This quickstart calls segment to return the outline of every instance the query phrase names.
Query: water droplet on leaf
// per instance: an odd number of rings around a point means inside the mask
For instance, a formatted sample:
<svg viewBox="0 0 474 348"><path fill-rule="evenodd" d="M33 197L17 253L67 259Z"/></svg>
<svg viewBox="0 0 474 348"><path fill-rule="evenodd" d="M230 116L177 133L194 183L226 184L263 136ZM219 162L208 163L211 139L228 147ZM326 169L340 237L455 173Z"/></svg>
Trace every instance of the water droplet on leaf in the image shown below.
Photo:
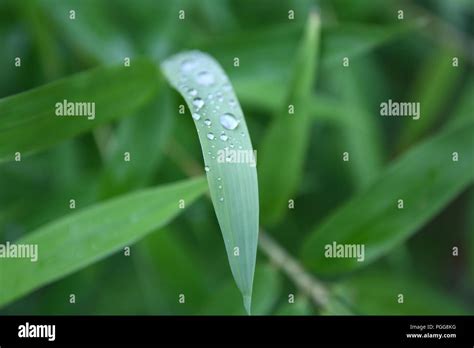
<svg viewBox="0 0 474 348"><path fill-rule="evenodd" d="M189 59L185 59L181 64L181 68L182 72L187 73L191 71L196 67L197 63L195 60Z"/></svg>
<svg viewBox="0 0 474 348"><path fill-rule="evenodd" d="M196 111L198 111L203 107L205 103L204 102L201 98L197 97L199 98L194 98L192 102L193 106L197 107L196 108Z"/></svg>
<svg viewBox="0 0 474 348"><path fill-rule="evenodd" d="M188 93L189 95L194 97L195 96L198 94L197 90L192 88L190 89L188 89Z"/></svg>
<svg viewBox="0 0 474 348"><path fill-rule="evenodd" d="M240 121L237 120L233 114L229 113L226 113L220 116L220 122L223 127L230 130L234 130L239 125Z"/></svg>
<svg viewBox="0 0 474 348"><path fill-rule="evenodd" d="M201 85L205 86L209 86L215 83L215 78L213 74L209 72L205 71L201 71L203 72L198 73L196 77L196 82Z"/></svg>

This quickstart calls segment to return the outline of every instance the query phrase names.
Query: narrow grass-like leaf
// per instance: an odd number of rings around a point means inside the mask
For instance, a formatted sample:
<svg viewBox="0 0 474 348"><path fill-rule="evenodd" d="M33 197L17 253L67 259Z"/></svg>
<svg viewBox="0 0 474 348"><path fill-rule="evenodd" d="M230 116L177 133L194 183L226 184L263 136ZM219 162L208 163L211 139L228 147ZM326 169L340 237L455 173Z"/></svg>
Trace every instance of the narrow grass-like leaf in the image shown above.
<svg viewBox="0 0 474 348"><path fill-rule="evenodd" d="M47 13L51 21L55 24L57 33L65 38L65 42L76 50L77 54L88 56L105 64L112 62L122 61L125 56L133 56L134 47L132 47L131 40L127 40L126 36L127 32L124 27L119 27L113 22L113 18L107 4L101 1L87 0L60 1L52 0L40 0L39 5L45 13ZM72 22L69 16L70 10L75 10L75 18Z"/></svg>
<svg viewBox="0 0 474 348"><path fill-rule="evenodd" d="M217 35L205 40L197 40L193 45L202 48L224 64L224 68L231 67L235 56L235 52L239 52L239 58L242 63L239 68L228 70L241 104L271 108L278 111L281 106L281 101L285 96L287 80L291 74L293 56L287 53L297 51L302 29L301 23L291 23L263 29L233 33L228 35ZM350 57L351 60L363 55L380 46L412 32L421 27L424 21L414 21L407 23L392 25L368 25L361 23L348 24L340 23L322 28L321 33L322 46L321 51L321 61L324 69L332 69L337 65L341 65L343 57Z"/></svg>
<svg viewBox="0 0 474 348"><path fill-rule="evenodd" d="M29 153L47 148L61 141L94 128L101 124L131 113L146 102L157 92L160 81L159 74L154 63L146 59L136 59L130 67L119 66L98 68L71 76L34 89L26 92L0 99L0 160L12 160L16 152ZM78 117L56 116L56 103L63 103L64 99L68 102L76 102L95 103L95 117L82 116Z"/></svg>
<svg viewBox="0 0 474 348"><path fill-rule="evenodd" d="M417 277L389 272L371 271L370 272L355 276L337 283L333 289L333 294L344 298L350 305L355 314L362 315L467 315L469 310L463 302L452 297L433 287L433 285L425 282ZM395 300L401 291L404 296L404 302L402 306Z"/></svg>
<svg viewBox="0 0 474 348"><path fill-rule="evenodd" d="M191 314L193 310L197 310L200 303L198 300L209 296L209 289L211 285L207 278L214 276L205 266L200 258L195 255L194 245L189 245L180 240L178 230L172 226L168 226L160 230L160 233L153 233L146 237L140 244L143 253L147 255L146 266L156 277L148 277L152 282L153 278L157 284L164 299L176 298L176 291L186 291L186 297L194 300L186 304L186 308L182 308L182 314Z"/></svg>
<svg viewBox="0 0 474 348"><path fill-rule="evenodd" d="M341 66L339 69L334 69L330 80L335 84L334 88L340 96L340 107L337 109L343 109L343 113L339 115L342 122L338 124L341 134L340 143L346 145L343 147L350 150L351 164L348 168L351 174L354 188L359 191L369 186L372 182L379 174L382 168L383 150L382 140L380 135L381 131L378 121L371 113L367 111L368 107L364 101L364 97L360 87L362 81L361 77L356 74L352 70L348 70Z"/></svg>
<svg viewBox="0 0 474 348"><path fill-rule="evenodd" d="M196 178L159 187L136 192L87 208L46 225L16 241L15 244L37 245L38 251L38 257L36 263L24 258L5 258L0 263L0 307L24 295L41 286L63 277L89 265L103 258L125 246L129 246L147 234L163 226L182 211L178 205L181 198L189 205L206 190L204 178Z"/></svg>
<svg viewBox="0 0 474 348"><path fill-rule="evenodd" d="M415 148L398 160L381 174L374 184L335 213L322 225L314 230L304 244L303 257L305 264L320 275L335 275L363 267L388 252L420 228L474 180L474 139L473 141L474 125L472 121L463 127L448 131L434 137ZM363 244L365 249L364 261L360 262L355 258L331 258L325 256L326 246L332 246L334 241L338 244ZM459 161L453 161L453 152L459 153ZM403 208L399 208L399 199L403 199Z"/></svg>
<svg viewBox="0 0 474 348"><path fill-rule="evenodd" d="M427 24L426 20L422 18L405 24L387 25L369 25L357 23L331 26L324 29L321 51L322 57L321 59L323 68L329 68L342 63L343 57L349 57L352 59L396 38L405 35L423 27Z"/></svg>
<svg viewBox="0 0 474 348"><path fill-rule="evenodd" d="M455 111L453 111L453 116L445 126L446 129L454 129L472 121L472 110L474 110L474 98L471 97L474 95L474 75L471 74L466 84L466 87L462 95L459 97L459 101L456 107Z"/></svg>
<svg viewBox="0 0 474 348"><path fill-rule="evenodd" d="M47 18L40 8L39 4L35 1L30 1L26 2L18 2L14 3L19 14L24 17L24 21L34 40L39 54L39 59L44 72L44 76L47 80L59 77L61 71L64 64L64 61L60 59L59 48L58 44L52 38L54 32L50 26Z"/></svg>
<svg viewBox="0 0 474 348"><path fill-rule="evenodd" d="M225 73L216 61L206 54L196 51L191 51L176 55L163 62L162 67L165 75L173 86L183 95L191 111L199 136L212 200L224 240L231 269L235 280L243 296L246 311L250 313L252 289L258 239L259 213L258 188L255 158L248 129L241 109L231 85Z"/></svg>
<svg viewBox="0 0 474 348"><path fill-rule="evenodd" d="M421 70L414 88L409 94L414 102L420 103L420 118L415 122L409 122L402 130L398 146L401 150L405 149L418 140L428 132L437 126L441 117L445 114L446 104L452 97L456 90L459 80L462 75L462 69L452 67L452 57L457 55L455 52L444 48L432 54Z"/></svg>
<svg viewBox="0 0 474 348"><path fill-rule="evenodd" d="M114 146L110 156L107 160L106 168L102 182L104 192L106 195L129 190L133 188L143 187L150 183L151 178L159 165L164 152L163 148L167 143L172 133L174 117L170 95L170 91L162 90L154 101L138 111L136 116L124 118L118 126L115 133ZM129 152L133 161L133 165L124 165L124 152Z"/></svg>
<svg viewBox="0 0 474 348"><path fill-rule="evenodd" d="M294 71L287 96L281 111L268 130L261 146L262 155L260 177L262 196L262 218L265 223L274 223L282 217L288 203L288 200L295 190L301 177L307 145L309 139L311 120L307 104L311 97L318 58L317 57L319 44L320 26L320 20L318 14L314 12L309 15L305 33L295 62Z"/></svg>

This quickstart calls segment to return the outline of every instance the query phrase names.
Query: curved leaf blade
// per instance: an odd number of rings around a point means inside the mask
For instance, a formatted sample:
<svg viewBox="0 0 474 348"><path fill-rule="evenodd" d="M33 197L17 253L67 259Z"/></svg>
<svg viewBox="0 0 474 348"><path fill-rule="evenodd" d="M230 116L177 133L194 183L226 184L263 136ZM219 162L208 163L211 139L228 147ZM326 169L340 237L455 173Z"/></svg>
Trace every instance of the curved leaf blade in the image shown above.
<svg viewBox="0 0 474 348"><path fill-rule="evenodd" d="M39 287L59 279L102 259L123 247L131 245L147 234L165 225L182 211L179 206L179 200L183 198L188 205L206 191L204 178L196 178L128 194L93 206L72 214L46 225L18 240L13 244L37 245L38 251L38 258L36 263L24 258L5 258L0 261L0 307L30 292Z"/></svg>
<svg viewBox="0 0 474 348"><path fill-rule="evenodd" d="M315 229L305 242L302 252L305 264L317 273L323 275L338 275L365 266L388 252L416 231L474 180L474 139L474 123L470 122L462 128L457 128L434 137L415 148L391 165L368 190L357 196L335 213L321 226ZM365 257L363 262L358 262L356 258L325 258L326 247L334 242L338 245L357 244L365 245ZM457 162L452 161L452 152L458 152L461 159ZM404 209L398 209L398 199L403 199Z"/></svg>
<svg viewBox="0 0 474 348"><path fill-rule="evenodd" d="M231 269L234 278L243 296L245 309L250 313L251 300L258 239L259 213L258 186L255 158L246 122L236 96L225 73L217 62L208 55L197 51L191 51L178 54L166 60L162 65L164 74L173 86L182 94L194 116L193 118L197 129L207 171L207 177L214 208L224 240ZM221 118L230 113L239 123L233 130L232 124L223 122Z"/></svg>
<svg viewBox="0 0 474 348"><path fill-rule="evenodd" d="M148 101L157 92L160 81L159 74L154 63L146 59L135 59L130 67L119 66L109 67L101 67L77 74L19 94L0 99L0 161L13 159L15 152L28 153L45 149L67 139L94 128L100 125L131 113ZM64 99L68 102L78 102L95 103L95 113L94 118L89 119L85 116L77 117L58 117L55 113L57 103L63 103Z"/></svg>

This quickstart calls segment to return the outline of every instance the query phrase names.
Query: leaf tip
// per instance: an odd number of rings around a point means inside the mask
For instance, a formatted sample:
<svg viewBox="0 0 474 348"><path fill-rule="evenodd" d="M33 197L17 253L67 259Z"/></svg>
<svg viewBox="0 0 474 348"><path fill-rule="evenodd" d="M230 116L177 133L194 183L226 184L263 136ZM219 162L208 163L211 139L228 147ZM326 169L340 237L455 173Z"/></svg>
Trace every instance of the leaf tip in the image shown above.
<svg viewBox="0 0 474 348"><path fill-rule="evenodd" d="M246 311L248 315L251 315L251 296L245 295L243 297L244 306Z"/></svg>

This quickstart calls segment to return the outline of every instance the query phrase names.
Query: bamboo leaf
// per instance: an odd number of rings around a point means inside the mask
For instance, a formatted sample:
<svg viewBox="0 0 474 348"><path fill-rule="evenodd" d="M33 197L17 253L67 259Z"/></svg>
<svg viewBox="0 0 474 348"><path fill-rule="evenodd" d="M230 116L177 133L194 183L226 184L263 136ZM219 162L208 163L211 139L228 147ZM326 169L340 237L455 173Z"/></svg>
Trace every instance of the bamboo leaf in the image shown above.
<svg viewBox="0 0 474 348"><path fill-rule="evenodd" d="M288 200L295 190L301 177L309 136L311 121L308 105L310 99L313 86L317 61L320 30L320 20L318 14L314 12L309 15L306 29L295 64L295 68L286 102L280 112L278 117L274 120L266 134L261 146L262 156L260 177L262 196L262 219L267 223L274 223L283 216ZM289 110L294 106L294 114Z"/></svg>
<svg viewBox="0 0 474 348"><path fill-rule="evenodd" d="M405 149L418 140L440 123L440 118L445 114L446 104L450 99L459 84L459 80L462 75L462 69L452 67L452 57L457 54L453 51L442 48L432 54L421 70L414 88L409 94L414 101L419 102L421 106L420 115L420 119L415 122L410 122L403 128L398 145L399 149Z"/></svg>
<svg viewBox="0 0 474 348"><path fill-rule="evenodd" d="M154 63L145 59L136 59L130 67L119 66L111 67L103 67L80 73L22 93L0 99L0 161L12 160L16 152L29 153L45 149L67 139L122 116L130 114L147 101L157 92L160 80L158 72ZM68 102L80 102L95 103L95 117L58 117L55 113L57 103L63 103L64 99Z"/></svg>
<svg viewBox="0 0 474 348"><path fill-rule="evenodd" d="M209 276L216 276L202 263L202 259L196 257L194 245L189 245L180 240L178 230L172 226L168 226L160 231L160 233L151 234L140 243L142 255L147 257L142 264L149 272L144 274L148 281L154 281L155 287L150 287L152 293L156 288L160 288L160 296L164 299L175 299L178 292L186 290L186 298L193 299L178 313L185 314L190 314L195 313L201 303L200 299L203 299L209 296L209 290L212 286L208 280ZM155 277L150 277L149 273L155 274ZM183 307L178 303L178 307ZM169 306L173 307L170 302Z"/></svg>
<svg viewBox="0 0 474 348"><path fill-rule="evenodd" d="M341 296L351 303L351 307L356 314L363 315L468 315L468 309L462 301L452 297L437 289L419 278L412 275L402 275L391 272L382 272L379 270L372 271L339 282L333 289L333 293ZM398 301L398 295L403 293L404 299L403 306Z"/></svg>
<svg viewBox="0 0 474 348"><path fill-rule="evenodd" d="M323 37L321 50L322 58L322 64L324 68L329 68L342 63L342 59L345 57L355 58L368 52L379 46L404 35L411 33L424 27L427 23L425 19L421 18L420 19L411 21L405 24L387 25L370 25L358 23L331 26L326 28L323 32Z"/></svg>
<svg viewBox="0 0 474 348"><path fill-rule="evenodd" d="M224 240L231 269L235 280L243 296L245 309L250 313L252 290L258 237L259 213L257 174L253 149L244 116L227 76L217 62L206 54L196 51L191 51L172 56L161 65L165 75L173 86L183 95L192 113L197 130L203 154L212 201Z"/></svg>
<svg viewBox="0 0 474 348"><path fill-rule="evenodd" d="M306 239L303 249L303 258L307 266L319 274L326 275L335 275L363 267L388 252L420 228L472 182L474 178L473 145L474 123L470 122L463 127L448 131L430 139L412 150L384 171L376 182L364 192L353 199L331 216ZM325 258L326 245L339 244L363 244L365 249L365 257L363 262L359 262L354 258ZM458 152L460 158L458 162L452 160L453 152ZM399 199L403 199L403 209L399 209Z"/></svg>
<svg viewBox="0 0 474 348"><path fill-rule="evenodd" d="M261 29L250 32L239 32L226 35L213 35L211 39L201 40L196 40L193 46L201 47L223 63L225 68L231 68L235 52L239 52L240 62L253 62L242 65L237 69L232 69L228 71L241 103L278 111L285 96L285 91L288 79L292 73L291 69L293 56L287 53L297 51L302 29L301 23L296 23ZM342 23L321 27L321 57L322 69L329 74L336 65L342 65L342 59L349 56L351 60L364 55L381 46L415 31L423 26L425 22L421 20L402 24L390 25L369 25L361 23L348 24Z"/></svg>
<svg viewBox="0 0 474 348"><path fill-rule="evenodd" d="M108 159L102 180L103 190L108 194L115 193L145 186L150 183L152 177L159 165L163 156L164 148L172 134L173 128L174 118L170 96L170 91L161 91L154 101L149 104L132 117L127 117L120 122L116 129L113 149ZM129 152L133 160L133 165L123 165L125 152Z"/></svg>
<svg viewBox="0 0 474 348"><path fill-rule="evenodd" d="M44 12L47 13L49 18L55 25L57 33L65 38L65 42L75 48L80 55L90 57L105 64L112 62L122 61L125 56L129 57L134 55L134 48L127 36L128 32L114 23L107 4L101 1L88 0L72 1L40 0L39 5ZM73 24L71 24L70 13L71 9L75 11L75 18ZM117 12L120 7L117 3Z"/></svg>
<svg viewBox="0 0 474 348"><path fill-rule="evenodd" d="M38 251L38 257L36 262L23 258L5 258L0 263L0 307L30 292L39 287L50 283L102 259L125 246L129 246L147 234L165 225L182 211L179 206L179 200L183 199L188 205L205 192L206 187L203 178L197 178L136 192L92 206L76 213L71 214L44 226L13 243L19 245L37 245Z"/></svg>
<svg viewBox="0 0 474 348"><path fill-rule="evenodd" d="M331 78L335 84L334 88L340 93L339 106L335 111L342 108L342 112L339 116L340 121L338 125L341 135L340 143L344 144L346 149L350 149L351 163L349 169L355 189L359 191L369 186L380 173L383 161L383 146L381 134L381 129L378 122L368 110L370 110L364 101L364 97L360 87L363 82L363 78L368 79L364 74L362 78L353 71L342 68L333 71Z"/></svg>

